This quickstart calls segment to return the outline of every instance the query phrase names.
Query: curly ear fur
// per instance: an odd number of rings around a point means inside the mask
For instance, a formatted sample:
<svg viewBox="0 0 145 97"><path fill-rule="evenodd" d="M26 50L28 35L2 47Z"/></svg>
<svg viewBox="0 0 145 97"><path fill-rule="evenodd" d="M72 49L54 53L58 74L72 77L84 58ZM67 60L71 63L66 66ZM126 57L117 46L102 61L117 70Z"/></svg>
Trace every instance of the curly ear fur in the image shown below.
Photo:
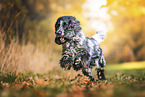
<svg viewBox="0 0 145 97"><path fill-rule="evenodd" d="M57 20L56 24L55 25L55 30L57 28L57 24L59 24L60 20L64 20L68 22L69 23L69 27L71 27L67 29L70 30L74 30L75 34L76 33L80 32L82 28L80 26L80 22L78 20L77 21L75 17L71 16L61 16L63 17L59 17ZM69 29L71 28L73 28L73 29Z"/></svg>

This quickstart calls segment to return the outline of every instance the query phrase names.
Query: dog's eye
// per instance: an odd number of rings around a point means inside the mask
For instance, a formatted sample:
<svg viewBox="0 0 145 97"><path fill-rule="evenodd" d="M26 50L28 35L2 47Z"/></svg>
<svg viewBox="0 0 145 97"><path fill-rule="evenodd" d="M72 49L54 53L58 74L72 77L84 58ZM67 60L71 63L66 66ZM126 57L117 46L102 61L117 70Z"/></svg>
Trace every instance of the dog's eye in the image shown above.
<svg viewBox="0 0 145 97"><path fill-rule="evenodd" d="M60 24L58 24L57 27L60 27Z"/></svg>
<svg viewBox="0 0 145 97"><path fill-rule="evenodd" d="M65 21L63 24L63 28L66 28L67 27L67 23Z"/></svg>

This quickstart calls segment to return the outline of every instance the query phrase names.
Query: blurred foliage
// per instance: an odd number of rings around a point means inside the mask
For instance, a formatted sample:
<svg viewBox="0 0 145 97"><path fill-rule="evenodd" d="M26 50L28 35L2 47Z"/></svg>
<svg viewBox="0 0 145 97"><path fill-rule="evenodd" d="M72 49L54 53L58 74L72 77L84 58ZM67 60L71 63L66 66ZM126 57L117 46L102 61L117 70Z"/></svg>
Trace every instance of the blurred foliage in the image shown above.
<svg viewBox="0 0 145 97"><path fill-rule="evenodd" d="M47 0L33 0L29 1L23 0L1 0L0 3L0 27L4 30L5 30L8 35L9 36L13 37L14 36L19 36L20 43L23 40L27 41L29 40L34 43L35 43L39 41L41 37L37 37L39 36L42 36L44 33L46 37L46 31L41 31L41 30L39 26L42 19L43 21L46 17L46 16L51 14L50 11L49 5L49 1ZM48 30L49 26L49 24L47 29L44 30ZM43 38L45 38L44 36Z"/></svg>
<svg viewBox="0 0 145 97"><path fill-rule="evenodd" d="M105 72L107 79L106 81L100 81L90 82L88 78L80 74L82 71L75 72L72 70L68 71L64 71L58 66L59 60L61 56L61 46L56 45L54 42L55 35L54 32L54 26L57 18L63 15L70 15L74 16L79 20L84 31L89 37L95 33L93 28L93 30L89 28L90 24L88 22L89 18L86 18L82 13L82 6L87 0L0 0L0 96L5 97L11 96L14 97L33 96L37 97L56 96L61 96L65 97L70 96L78 96L82 97L86 96L111 97L121 96L130 97L145 97L145 77L144 66L145 62L138 62L118 64L109 65L105 68ZM107 36L105 40L101 45L104 51L104 54L108 63L113 63L129 61L138 61L145 60L145 26L145 0L107 0L107 5L102 7L107 7L110 18L109 22L113 23L112 24L112 30L108 31ZM93 68L93 75L97 75ZM42 72L46 72L43 75ZM31 73L27 73L31 71ZM39 72L40 74L36 74Z"/></svg>
<svg viewBox="0 0 145 97"><path fill-rule="evenodd" d="M82 13L82 9L83 9L82 5L87 1L85 0L32 0L0 0L0 29L7 34L7 38L8 37L6 41L9 43L9 37L15 38L19 39L20 44L21 43L25 42L26 43L30 42L34 44L35 44L36 47L45 47L46 50L47 49L52 49L52 52L56 54L61 54L61 46L56 45L54 42L55 35L54 32L54 26L57 19L59 17L63 15L71 15L76 17L81 23L84 32L86 32L86 35L90 37L91 35L95 34L95 33L94 29L90 29L91 27L89 29L90 24L87 22L92 19L85 17ZM105 57L106 57L107 63L127 62L130 61L140 61L145 60L145 37L144 39L145 33L145 29L144 25L145 21L145 1L143 0L132 0L128 1L124 0L107 0L107 5L103 6L108 8L108 13L110 17L108 21L112 23L112 30L107 32L107 36L104 43L100 44L103 48ZM48 48L44 46L49 45Z"/></svg>
<svg viewBox="0 0 145 97"><path fill-rule="evenodd" d="M107 39L105 41L104 45L107 45L108 49L108 51L107 58L108 62L122 62L127 61L125 62L132 61L138 61L145 60L145 37L144 39L145 33L145 11L145 1L143 0L107 0L108 2L106 6L109 9L108 12L110 16L110 21L112 22L113 26L113 30L109 32L108 33Z"/></svg>
<svg viewBox="0 0 145 97"><path fill-rule="evenodd" d="M57 18L61 15L65 13L70 13L70 11L73 11L73 13L77 13L81 12L81 7L80 4L83 4L83 0L77 1L78 2L67 0L64 1L66 2L62 2L62 0L56 1L58 0L33 0L29 1L23 0L1 0L0 3L0 27L4 30L5 30L8 35L9 36L13 37L18 35L19 37L20 42L25 40L27 42L29 41L35 44L39 43L40 42L47 42L54 41L54 24ZM76 10L76 9L80 9L80 10Z"/></svg>

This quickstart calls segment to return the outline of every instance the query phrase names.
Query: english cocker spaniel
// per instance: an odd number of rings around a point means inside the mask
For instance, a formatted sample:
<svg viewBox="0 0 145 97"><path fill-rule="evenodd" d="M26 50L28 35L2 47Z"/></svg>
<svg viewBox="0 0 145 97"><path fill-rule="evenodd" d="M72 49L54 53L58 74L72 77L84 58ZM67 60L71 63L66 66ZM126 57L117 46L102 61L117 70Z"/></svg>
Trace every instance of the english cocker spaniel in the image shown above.
<svg viewBox="0 0 145 97"><path fill-rule="evenodd" d="M60 61L60 65L61 67L67 69L65 70L70 70L71 66L72 67L77 71L81 69L83 74L89 77L90 79L90 81L95 81L95 80L91 73L91 70L93 66L96 66L98 80L106 80L103 67L107 65L106 64L102 50L100 46L99 45L98 40L102 38L103 40L104 38L103 34L100 33L102 32L97 32L95 35L90 38L87 38L81 29L80 23L75 17L71 16L62 16L57 19L55 26L55 32L56 36L55 40L56 44L61 45L62 45L63 50L62 51L62 57Z"/></svg>

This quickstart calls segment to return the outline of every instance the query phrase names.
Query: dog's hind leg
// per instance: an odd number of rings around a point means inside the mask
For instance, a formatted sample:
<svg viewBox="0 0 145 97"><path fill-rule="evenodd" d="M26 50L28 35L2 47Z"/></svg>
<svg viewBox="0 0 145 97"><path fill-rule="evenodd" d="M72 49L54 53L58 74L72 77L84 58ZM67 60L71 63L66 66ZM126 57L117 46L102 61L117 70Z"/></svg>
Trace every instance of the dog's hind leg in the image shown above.
<svg viewBox="0 0 145 97"><path fill-rule="evenodd" d="M106 66L106 63L103 55L102 55L99 60L99 62L98 60L99 66L100 67L99 69L97 65L97 69L96 67L97 71L98 80L106 80L105 74L104 71L106 71L102 68Z"/></svg>
<svg viewBox="0 0 145 97"><path fill-rule="evenodd" d="M97 72L98 80L106 80L105 73L104 74L104 69L102 68L98 69L97 68Z"/></svg>
<svg viewBox="0 0 145 97"><path fill-rule="evenodd" d="M82 72L84 75L89 77L90 79L90 81L95 81L95 80L91 73L91 68L84 68L83 67Z"/></svg>

